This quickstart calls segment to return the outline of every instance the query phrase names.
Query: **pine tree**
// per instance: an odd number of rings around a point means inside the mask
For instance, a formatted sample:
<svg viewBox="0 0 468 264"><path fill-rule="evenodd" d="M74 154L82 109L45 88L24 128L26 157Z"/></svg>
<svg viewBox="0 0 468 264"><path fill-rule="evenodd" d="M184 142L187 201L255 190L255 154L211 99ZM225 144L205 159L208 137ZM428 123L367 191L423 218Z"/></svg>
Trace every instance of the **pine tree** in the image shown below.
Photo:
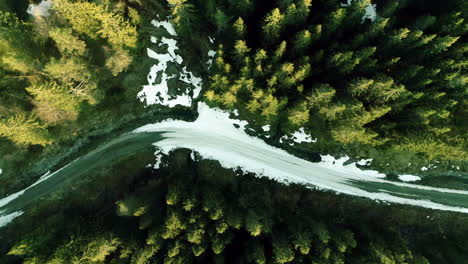
<svg viewBox="0 0 468 264"><path fill-rule="evenodd" d="M239 39L240 38L244 38L246 33L246 26L243 19L240 16L235 22L233 26L234 29Z"/></svg>
<svg viewBox="0 0 468 264"><path fill-rule="evenodd" d="M249 48L244 40L237 40L235 44L235 52L238 60L240 60L244 59L245 55L250 52L250 48Z"/></svg>
<svg viewBox="0 0 468 264"><path fill-rule="evenodd" d="M51 83L39 83L33 84L25 89L33 96L33 102L36 107L38 117L49 123L56 123L65 120L75 120L79 113L79 106L82 100L83 99L77 97L70 93L70 90L65 86L60 86L53 82Z"/></svg>
<svg viewBox="0 0 468 264"><path fill-rule="evenodd" d="M295 257L294 251L290 248L286 241L283 238L273 239L273 251L274 259L275 263L281 263L279 264L285 263L289 263L293 261Z"/></svg>
<svg viewBox="0 0 468 264"><path fill-rule="evenodd" d="M273 42L278 39L280 35L284 25L284 16L280 11L278 8L275 8L265 17L262 28L263 32L265 35L265 39L269 42Z"/></svg>
<svg viewBox="0 0 468 264"><path fill-rule="evenodd" d="M84 62L77 59L70 59L62 58L58 60L52 60L45 65L45 71L49 74L54 78L63 83L68 85L69 84L84 82L91 78L91 72L87 69L87 65Z"/></svg>
<svg viewBox="0 0 468 264"><path fill-rule="evenodd" d="M219 33L227 29L231 23L231 18L225 14L222 10L218 9L217 10L215 14L215 21L218 31L217 29L218 33Z"/></svg>
<svg viewBox="0 0 468 264"><path fill-rule="evenodd" d="M53 142L47 130L45 125L41 124L34 115L28 115L24 113L19 113L9 117L0 119L0 136L6 137L14 142L19 144L32 145L40 145L45 146L51 144Z"/></svg>
<svg viewBox="0 0 468 264"><path fill-rule="evenodd" d="M349 85L347 89L354 97L358 97L362 95L367 94L370 86L374 83L374 80L370 79L360 78L353 80Z"/></svg>
<svg viewBox="0 0 468 264"><path fill-rule="evenodd" d="M314 107L323 106L331 102L332 100L335 96L336 92L334 88L328 84L318 84L313 87L313 91L312 92L307 98L310 107Z"/></svg>
<svg viewBox="0 0 468 264"><path fill-rule="evenodd" d="M299 232L295 234L294 235L293 245L295 250L299 251L299 253L303 255L307 255L310 253L312 241L312 235L310 232L304 231L303 232Z"/></svg>
<svg viewBox="0 0 468 264"><path fill-rule="evenodd" d="M294 49L299 53L305 53L310 46L312 42L312 38L311 34L308 30L304 30L297 33L296 34L294 44Z"/></svg>
<svg viewBox="0 0 468 264"><path fill-rule="evenodd" d="M329 67L333 68L339 72L343 74L347 74L351 73L354 69L360 62L360 58L354 55L354 52L350 51L346 51L348 52L340 52L336 53L329 58L328 63Z"/></svg>
<svg viewBox="0 0 468 264"><path fill-rule="evenodd" d="M78 37L74 36L72 30L69 28L53 28L49 33L50 37L55 41L57 47L62 54L66 56L69 55L74 55L83 56L86 51L86 46L85 42L79 39Z"/></svg>
<svg viewBox="0 0 468 264"><path fill-rule="evenodd" d="M71 2L68 0L56 0L54 3L54 9L60 17L68 21L74 30L78 33L87 35L92 38L105 38L114 47L122 48L123 47L136 47L137 37L136 27L125 20L122 15L108 12L104 6L88 2Z"/></svg>
<svg viewBox="0 0 468 264"><path fill-rule="evenodd" d="M259 264L266 264L267 259L264 252L264 248L262 244L259 240L254 240L248 245L247 259L249 262Z"/></svg>
<svg viewBox="0 0 468 264"><path fill-rule="evenodd" d="M444 52L455 43L457 42L460 37L456 37L447 36L443 37L436 37L431 43L430 47L429 52L433 54L439 54Z"/></svg>
<svg viewBox="0 0 468 264"><path fill-rule="evenodd" d="M327 23L325 25L327 34L331 34L333 33L340 27L344 20L346 16L346 9L344 8L339 8L332 12L327 19Z"/></svg>
<svg viewBox="0 0 468 264"><path fill-rule="evenodd" d="M253 6L253 1L255 0L228 0L229 3L231 7L237 15L246 15L250 14L253 10L254 4Z"/></svg>
<svg viewBox="0 0 468 264"><path fill-rule="evenodd" d="M186 35L191 34L195 26L195 8L193 4L189 4L187 0L167 0L167 1L171 7L171 12L173 17L172 20L178 30L182 35Z"/></svg>
<svg viewBox="0 0 468 264"><path fill-rule="evenodd" d="M288 119L291 124L295 127L300 127L302 126L309 121L309 110L307 104L307 102L303 102L299 103L288 111Z"/></svg>
<svg viewBox="0 0 468 264"><path fill-rule="evenodd" d="M282 41L278 46L274 53L274 57L273 57L275 61L279 61L282 58L286 51L287 46L287 42L286 41Z"/></svg>

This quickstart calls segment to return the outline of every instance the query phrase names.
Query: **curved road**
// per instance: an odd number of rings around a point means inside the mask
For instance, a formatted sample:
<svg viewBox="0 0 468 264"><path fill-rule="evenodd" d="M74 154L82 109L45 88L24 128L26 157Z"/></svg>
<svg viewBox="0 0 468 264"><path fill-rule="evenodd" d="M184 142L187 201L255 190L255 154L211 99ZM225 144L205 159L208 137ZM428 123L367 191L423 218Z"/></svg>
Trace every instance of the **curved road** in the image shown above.
<svg viewBox="0 0 468 264"><path fill-rule="evenodd" d="M231 168L240 167L246 171L253 172L283 182L295 182L314 186L318 188L331 190L341 193L396 203L406 204L435 209L468 213L468 192L403 183L387 181L376 177L371 177L364 171L352 171L346 170L329 163L313 163L296 157L280 149L268 145L259 139L248 136L244 131L242 122L229 119L227 114L215 109L211 109L200 102L199 109L200 114L196 122L174 121L166 121L141 127L132 132L119 136L53 173L44 175L40 180L26 189L0 200L0 227L3 221L7 223L15 217L30 204L42 196L60 188L65 187L75 179L86 176L90 171L103 166L110 166L121 159L132 155L145 149L157 147L165 153L175 148L189 148L198 152L202 157L219 160L224 167ZM239 128L234 127L235 122Z"/></svg>

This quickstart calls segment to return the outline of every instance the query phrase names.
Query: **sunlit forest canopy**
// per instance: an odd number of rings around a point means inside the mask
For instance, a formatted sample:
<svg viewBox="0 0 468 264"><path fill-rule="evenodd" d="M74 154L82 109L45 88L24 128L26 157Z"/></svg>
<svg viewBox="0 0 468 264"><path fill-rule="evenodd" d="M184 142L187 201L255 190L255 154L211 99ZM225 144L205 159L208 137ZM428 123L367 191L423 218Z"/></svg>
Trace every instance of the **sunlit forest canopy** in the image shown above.
<svg viewBox="0 0 468 264"><path fill-rule="evenodd" d="M89 2L83 1L54 0L52 7L50 1L44 1L27 15L26 9L19 10L18 6L25 7L11 1L3 1L0 16L1 25L0 36L1 40L0 49L0 135L20 144L47 145L57 141L59 135L50 132L52 128L77 119L85 106L92 106L100 103L112 87L116 77L127 69L132 61L132 56L137 44L137 27L140 20L139 14L132 6L104 1Z"/></svg>
<svg viewBox="0 0 468 264"><path fill-rule="evenodd" d="M466 47L466 0L436 1L373 1L369 0L353 1L290 0L268 1L243 0L237 1L206 1L170 1L173 19L180 32L186 32L187 38L208 22L218 43L214 64L204 96L210 104L226 109L238 109L250 123L260 125L271 124L279 134L288 133L302 127L322 140L352 151L373 148L386 152L416 152L431 160L467 160L467 132Z"/></svg>

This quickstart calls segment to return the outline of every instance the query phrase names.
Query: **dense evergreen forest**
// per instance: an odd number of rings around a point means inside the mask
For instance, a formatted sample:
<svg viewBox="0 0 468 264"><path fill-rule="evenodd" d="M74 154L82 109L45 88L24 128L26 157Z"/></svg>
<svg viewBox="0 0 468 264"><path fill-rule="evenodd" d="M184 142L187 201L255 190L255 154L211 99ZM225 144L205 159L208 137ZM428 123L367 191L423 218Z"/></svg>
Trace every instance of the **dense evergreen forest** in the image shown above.
<svg viewBox="0 0 468 264"><path fill-rule="evenodd" d="M37 5L42 1L32 1L0 0L0 168L4 170L0 182L0 195L30 183L35 179L30 176L36 176L90 142L90 138L107 134L133 120L152 114L155 110L151 108L144 109L143 105L136 100L136 95L146 80L149 67L154 63L145 54L150 41L149 33L153 28L149 22L158 14L163 14L164 10L152 1L89 1L53 0L53 7L45 13L27 14L28 5L33 3Z"/></svg>
<svg viewBox="0 0 468 264"><path fill-rule="evenodd" d="M380 1L298 0L259 1L251 0L211 0L207 1L169 0L172 9L173 21L189 40L207 20L217 41L216 57L204 97L211 104L226 109L238 109L242 117L258 127L268 124L272 125L271 133L278 138L302 127L319 140L327 143L322 151L338 146L356 155L370 155L367 151L374 150L391 156L394 152L415 153L429 159L467 161L467 116L466 61L467 1L461 0L438 1L434 0L417 1L411 0ZM371 15L372 5L376 10L377 16Z"/></svg>
<svg viewBox="0 0 468 264"><path fill-rule="evenodd" d="M145 164L151 161L153 155L134 157L113 168L104 169L90 178L74 184L74 188L47 197L4 230L1 235L6 242L2 250L7 254L0 258L1 263L47 264L78 263L256 263L315 263L319 264L358 263L459 264L466 263L468 256L465 248L468 232L467 218L462 215L394 205L380 205L372 201L308 189L298 185L287 186L268 179L224 169L215 161L201 160L193 161L189 150L178 150L163 159L164 166L159 169L145 168ZM141 165L138 171L134 171L134 163Z"/></svg>
<svg viewBox="0 0 468 264"><path fill-rule="evenodd" d="M204 78L203 102L228 110L235 110L256 130L271 124L265 140L310 159L311 153L347 154L354 158L367 157L394 170L412 162L466 166L468 126L467 51L467 1L461 0L342 0L52 0L53 8L42 14L26 13L29 3L40 4L38 0L0 0L0 169L0 197L29 185L40 174L86 148L95 146L113 131L144 118L182 113L193 117L193 109L166 109L156 106L145 107L136 98L154 61L147 58L146 48L152 48L150 38L154 32L151 19L168 17L176 27L185 63ZM295 185L286 185L264 178L222 168L215 160L192 160L189 150L177 150L164 158L161 169L147 167L154 162L154 151L143 152L112 167L100 170L30 205L21 217L0 230L0 264L64 264L227 263L398 264L467 264L468 220L465 215L376 202ZM301 128L318 139L317 143L291 147L279 139ZM206 68L207 53L211 44L216 52L211 68ZM447 181L442 176L438 185L447 186ZM369 13L370 5L376 9L376 17Z"/></svg>

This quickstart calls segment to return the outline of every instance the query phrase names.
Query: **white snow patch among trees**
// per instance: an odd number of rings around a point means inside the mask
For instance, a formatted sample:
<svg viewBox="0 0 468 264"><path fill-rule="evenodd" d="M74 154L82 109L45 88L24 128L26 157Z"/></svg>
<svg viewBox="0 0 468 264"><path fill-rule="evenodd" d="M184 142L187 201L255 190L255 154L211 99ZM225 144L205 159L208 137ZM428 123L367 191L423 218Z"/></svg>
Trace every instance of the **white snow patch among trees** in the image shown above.
<svg viewBox="0 0 468 264"><path fill-rule="evenodd" d="M50 16L50 10L52 6L52 1L50 0L43 0L42 2L37 5L33 4L30 4L27 10L27 13L33 16L38 17L45 17Z"/></svg>
<svg viewBox="0 0 468 264"><path fill-rule="evenodd" d="M366 19L370 19L372 22L376 20L377 16L376 9L376 4L371 4L366 7L366 8L364 16L362 17L363 21Z"/></svg>
<svg viewBox="0 0 468 264"><path fill-rule="evenodd" d="M280 143L283 143L284 141L291 140L291 138L293 142L289 143L290 146L292 146L296 143L300 144L301 143L313 143L317 142L317 138L313 139L311 135L306 133L303 127L302 127L289 136L290 135L285 135L280 138Z"/></svg>
<svg viewBox="0 0 468 264"><path fill-rule="evenodd" d="M376 20L377 16L376 9L376 4L372 4L372 3L368 5L367 4L364 15L362 17L362 22L366 21L364 20L366 19L370 19L372 22ZM351 6L353 1L359 1L357 0L348 0L347 3L341 4L341 7L347 7ZM358 0L361 1L363 0Z"/></svg>
<svg viewBox="0 0 468 264"><path fill-rule="evenodd" d="M360 174L364 176L372 177L377 178L385 178L386 175L374 170L363 170L357 167L356 164L361 165L366 165L370 160L362 160L345 165L343 164L350 159L347 155L338 159L330 155L321 155L322 162L320 162L323 166L329 168L327 169L343 172L353 174Z"/></svg>
<svg viewBox="0 0 468 264"><path fill-rule="evenodd" d="M417 176L411 175L399 175L398 177L401 181L408 182L413 182L421 180L421 178Z"/></svg>
<svg viewBox="0 0 468 264"><path fill-rule="evenodd" d="M263 127L262 125L262 130L266 132L269 132L271 128L271 125L264 125Z"/></svg>
<svg viewBox="0 0 468 264"><path fill-rule="evenodd" d="M212 67L213 59L216 54L216 51L212 50L208 51L208 54L207 54L209 58L207 62L208 68L208 70Z"/></svg>
<svg viewBox="0 0 468 264"><path fill-rule="evenodd" d="M183 60L181 56L175 53L178 50L177 41L174 39L163 37L159 40L152 36L151 41L156 44L159 42L159 46L167 46L167 53L163 54L160 54L150 49L146 49L150 58L156 59L158 63L152 66L148 75L148 85L144 86L137 96L142 102L146 101L146 105L152 105L157 104L172 107L179 105L190 107L193 99L199 96L202 86L202 79L194 76L191 72L187 71L186 66L181 67ZM188 87L192 86L192 89L188 88L181 92L170 94L169 90L168 81L176 79L185 83ZM157 27L162 26L171 36L177 36L174 28L170 22L166 21L159 21L153 20L152 24ZM170 62L177 66L181 70L176 74L167 74L166 71Z"/></svg>
<svg viewBox="0 0 468 264"><path fill-rule="evenodd" d="M151 24L152 23L155 27L160 27L162 26L169 34L173 36L177 36L177 34L173 25L168 21L164 21L152 20Z"/></svg>
<svg viewBox="0 0 468 264"><path fill-rule="evenodd" d="M362 159L358 161L355 163L361 166L366 166L371 164L373 160L374 159Z"/></svg>

